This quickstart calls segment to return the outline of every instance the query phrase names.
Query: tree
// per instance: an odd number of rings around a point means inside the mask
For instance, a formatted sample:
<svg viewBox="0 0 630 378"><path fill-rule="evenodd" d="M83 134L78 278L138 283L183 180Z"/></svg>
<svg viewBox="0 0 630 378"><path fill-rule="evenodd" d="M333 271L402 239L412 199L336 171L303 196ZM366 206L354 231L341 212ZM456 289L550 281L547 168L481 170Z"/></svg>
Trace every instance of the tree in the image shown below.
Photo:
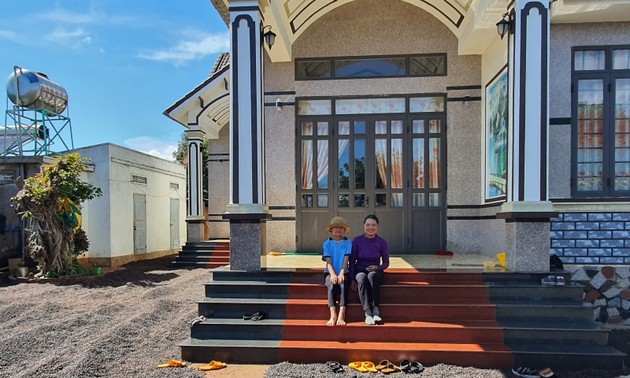
<svg viewBox="0 0 630 378"><path fill-rule="evenodd" d="M102 195L101 189L80 180L79 175L85 171L88 160L80 157L78 153L71 153L66 155L55 158L52 164L43 167L42 172L25 180L23 188L11 200L13 207L27 222L26 228L28 235L26 250L32 259L38 262L40 270L44 273L63 274L69 271L73 264L73 258L82 251L86 250L89 245L86 234L81 228L81 222L80 203Z"/></svg>

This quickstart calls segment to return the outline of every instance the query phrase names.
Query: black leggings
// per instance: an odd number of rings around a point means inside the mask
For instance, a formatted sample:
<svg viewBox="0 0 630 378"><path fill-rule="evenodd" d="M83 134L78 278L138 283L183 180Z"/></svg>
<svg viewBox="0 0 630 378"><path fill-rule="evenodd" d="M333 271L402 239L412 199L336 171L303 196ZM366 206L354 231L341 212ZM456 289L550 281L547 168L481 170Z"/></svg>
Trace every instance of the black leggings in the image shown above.
<svg viewBox="0 0 630 378"><path fill-rule="evenodd" d="M357 282L359 298L364 312L371 311L371 306L379 306L380 302L380 286L383 282L384 278L384 272L380 270L375 271L361 271L356 274L355 279Z"/></svg>
<svg viewBox="0 0 630 378"><path fill-rule="evenodd" d="M339 302L339 306L346 306L348 302L348 289L350 285L348 276L344 275L344 282L337 284L333 284L330 279L330 274L326 272L325 277L325 284L327 288L328 298L328 306L332 307L336 306L336 302Z"/></svg>

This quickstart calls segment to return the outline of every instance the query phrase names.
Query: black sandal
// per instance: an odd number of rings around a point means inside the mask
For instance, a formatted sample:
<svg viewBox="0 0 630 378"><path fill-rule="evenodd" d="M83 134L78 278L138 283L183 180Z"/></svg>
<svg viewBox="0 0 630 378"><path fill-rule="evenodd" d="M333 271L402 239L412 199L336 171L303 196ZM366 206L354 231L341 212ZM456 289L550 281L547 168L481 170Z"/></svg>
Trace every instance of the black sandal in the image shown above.
<svg viewBox="0 0 630 378"><path fill-rule="evenodd" d="M268 317L266 313L261 311L259 311L254 313L248 314L244 314L243 316L243 320L259 321L260 320L267 319L267 317Z"/></svg>
<svg viewBox="0 0 630 378"><path fill-rule="evenodd" d="M326 364L330 369L333 373L341 373L345 371L343 367L339 362L335 361L330 361L326 362Z"/></svg>

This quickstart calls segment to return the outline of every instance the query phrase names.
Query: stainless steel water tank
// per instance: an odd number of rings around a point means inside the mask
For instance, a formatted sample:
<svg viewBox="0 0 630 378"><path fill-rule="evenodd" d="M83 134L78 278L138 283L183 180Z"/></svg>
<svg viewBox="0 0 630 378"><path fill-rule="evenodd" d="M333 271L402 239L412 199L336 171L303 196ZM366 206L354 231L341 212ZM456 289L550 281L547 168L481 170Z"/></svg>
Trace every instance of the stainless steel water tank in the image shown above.
<svg viewBox="0 0 630 378"><path fill-rule="evenodd" d="M46 75L30 71L19 67L15 67L13 72L8 79L6 88L9 99L16 105L38 110L44 110L51 113L58 114L62 113L68 104L68 96L66 90L60 85L48 79Z"/></svg>

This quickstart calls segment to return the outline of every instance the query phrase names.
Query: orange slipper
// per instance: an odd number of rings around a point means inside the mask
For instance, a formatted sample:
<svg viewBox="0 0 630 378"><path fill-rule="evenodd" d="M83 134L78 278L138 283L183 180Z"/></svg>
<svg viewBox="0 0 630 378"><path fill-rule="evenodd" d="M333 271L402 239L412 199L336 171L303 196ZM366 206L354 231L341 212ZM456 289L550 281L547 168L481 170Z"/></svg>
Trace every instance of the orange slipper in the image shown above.
<svg viewBox="0 0 630 378"><path fill-rule="evenodd" d="M167 363L161 364L158 365L158 368L175 367L182 367L186 366L186 363L182 361L173 359L171 361L170 359Z"/></svg>
<svg viewBox="0 0 630 378"><path fill-rule="evenodd" d="M362 366L364 369L364 371L371 372L377 372L377 370L373 362L369 361L364 361L363 363L362 361Z"/></svg>
<svg viewBox="0 0 630 378"><path fill-rule="evenodd" d="M367 368L366 370L363 366L363 362L359 361L354 361L356 362L350 362L348 366L352 369L356 370L360 372L367 372Z"/></svg>
<svg viewBox="0 0 630 378"><path fill-rule="evenodd" d="M219 361L213 360L207 365L205 365L198 368L199 370L204 371L216 370L221 369L226 367L227 365L226 363Z"/></svg>

